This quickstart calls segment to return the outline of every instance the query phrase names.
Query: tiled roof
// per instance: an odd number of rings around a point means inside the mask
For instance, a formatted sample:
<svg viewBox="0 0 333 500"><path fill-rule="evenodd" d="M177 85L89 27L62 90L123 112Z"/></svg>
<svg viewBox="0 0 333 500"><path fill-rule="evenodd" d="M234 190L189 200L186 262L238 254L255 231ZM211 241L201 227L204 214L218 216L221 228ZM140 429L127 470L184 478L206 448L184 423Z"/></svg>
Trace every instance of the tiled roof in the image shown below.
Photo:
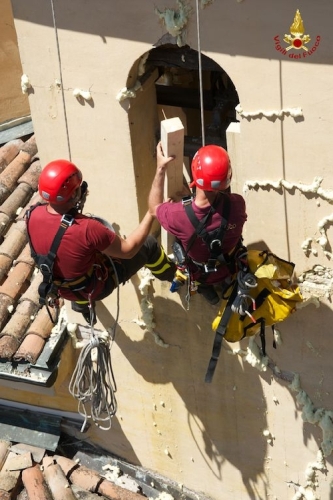
<svg viewBox="0 0 333 500"><path fill-rule="evenodd" d="M41 281L41 273L37 272L30 254L24 219L25 212L31 204L42 201L37 192L38 181L41 170L41 165L37 155L37 147L34 134L26 140L15 139L0 147L0 378L13 379L22 378L26 382L48 385L53 371L55 345L59 346L64 336L64 329L53 329L54 325L51 321L47 309L39 304L38 287ZM52 349L49 340L52 334Z"/></svg>
<svg viewBox="0 0 333 500"><path fill-rule="evenodd" d="M50 454L44 449L21 443L15 443L1 439L0 444L0 500L25 500L29 499L48 500L75 500L79 499L94 500L110 499L115 500L141 500L147 497L140 493L140 485L126 475L121 482L115 474L112 481L107 478L112 470L112 464L105 463L101 474L98 470L86 466L80 463L80 458L72 459L60 454ZM99 462L103 461L101 456Z"/></svg>

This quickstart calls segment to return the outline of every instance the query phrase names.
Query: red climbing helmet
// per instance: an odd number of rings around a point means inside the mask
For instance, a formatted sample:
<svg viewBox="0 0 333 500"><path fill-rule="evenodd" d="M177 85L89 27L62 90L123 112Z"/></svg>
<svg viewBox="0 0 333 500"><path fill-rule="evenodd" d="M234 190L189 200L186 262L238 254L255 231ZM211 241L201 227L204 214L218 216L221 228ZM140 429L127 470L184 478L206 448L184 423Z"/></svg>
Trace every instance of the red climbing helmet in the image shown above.
<svg viewBox="0 0 333 500"><path fill-rule="evenodd" d="M200 148L196 153L192 161L191 167L193 179L193 181L190 185L191 188L195 186L203 190L209 191L224 190L229 187L232 175L230 160L227 151L222 147L215 145L208 145Z"/></svg>
<svg viewBox="0 0 333 500"><path fill-rule="evenodd" d="M66 160L55 160L46 165L42 171L39 180L39 193L44 200L52 204L62 204L68 202L75 190L81 185L82 179L82 173L74 164Z"/></svg>

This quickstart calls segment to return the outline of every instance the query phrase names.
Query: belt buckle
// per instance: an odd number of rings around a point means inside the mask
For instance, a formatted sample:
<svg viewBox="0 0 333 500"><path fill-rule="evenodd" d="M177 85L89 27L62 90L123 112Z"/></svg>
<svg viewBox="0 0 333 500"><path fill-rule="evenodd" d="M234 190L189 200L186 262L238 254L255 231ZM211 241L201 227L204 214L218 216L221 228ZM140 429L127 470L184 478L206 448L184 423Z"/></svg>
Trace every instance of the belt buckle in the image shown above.
<svg viewBox="0 0 333 500"><path fill-rule="evenodd" d="M65 223L67 226L71 226L72 225L74 221L74 217L72 215L68 214L64 214L61 219L61 223Z"/></svg>

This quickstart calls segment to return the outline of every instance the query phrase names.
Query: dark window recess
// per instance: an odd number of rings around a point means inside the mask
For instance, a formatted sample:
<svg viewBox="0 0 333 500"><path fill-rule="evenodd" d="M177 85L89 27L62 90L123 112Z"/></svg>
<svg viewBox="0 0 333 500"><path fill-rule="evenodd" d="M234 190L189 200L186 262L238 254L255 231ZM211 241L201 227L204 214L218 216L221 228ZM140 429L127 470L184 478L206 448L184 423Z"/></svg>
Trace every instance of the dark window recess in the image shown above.
<svg viewBox="0 0 333 500"><path fill-rule="evenodd" d="M187 117L187 132L184 143L184 156L192 158L197 150L202 144L202 133L200 99L200 81L198 52L188 47L179 47L172 45L164 45L151 50L146 61L146 74L158 67L159 77L155 82L157 105L180 107ZM239 102L238 94L233 83L225 71L211 59L202 54L201 58L205 136L205 144L218 144L226 149L226 131L230 123L237 121L235 108Z"/></svg>

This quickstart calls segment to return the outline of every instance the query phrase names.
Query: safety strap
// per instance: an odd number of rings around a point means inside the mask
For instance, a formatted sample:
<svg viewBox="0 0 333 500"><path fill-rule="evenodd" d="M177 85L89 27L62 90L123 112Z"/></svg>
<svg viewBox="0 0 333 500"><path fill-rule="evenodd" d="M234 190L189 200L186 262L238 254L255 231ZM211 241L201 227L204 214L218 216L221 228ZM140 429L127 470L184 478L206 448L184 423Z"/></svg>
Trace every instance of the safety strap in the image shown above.
<svg viewBox="0 0 333 500"><path fill-rule="evenodd" d="M29 228L28 228L31 212L37 205L31 208L27 216L27 232L32 256L37 266L40 270L43 276L43 280L38 289L39 295L39 303L42 305L47 305L47 297L51 294L57 294L53 287L52 289L53 281L53 267L56 254L63 236L66 231L74 222L74 216L69 214L64 214L61 219L60 225L51 245L51 247L47 255L38 254L33 247L29 233Z"/></svg>
<svg viewBox="0 0 333 500"><path fill-rule="evenodd" d="M228 300L224 311L217 329L216 329L212 352L205 378L205 382L209 383L212 381L221 349L224 335L225 335L228 323L232 314L232 310L231 307L237 294L237 281L235 281Z"/></svg>
<svg viewBox="0 0 333 500"><path fill-rule="evenodd" d="M215 270L216 262L217 260L221 263L228 264L228 256L222 253L222 246L225 234L227 229L230 212L230 200L227 195L223 195L223 214L220 226L216 229L208 232L206 228L209 219L216 211L214 206L219 197L216 198L209 211L200 221L195 214L192 206L192 202L183 202L186 213L196 232L192 236L188 245L187 252L189 251L189 247L193 244L196 238L199 237L203 239L209 248L210 255L205 267L205 271L208 272Z"/></svg>

